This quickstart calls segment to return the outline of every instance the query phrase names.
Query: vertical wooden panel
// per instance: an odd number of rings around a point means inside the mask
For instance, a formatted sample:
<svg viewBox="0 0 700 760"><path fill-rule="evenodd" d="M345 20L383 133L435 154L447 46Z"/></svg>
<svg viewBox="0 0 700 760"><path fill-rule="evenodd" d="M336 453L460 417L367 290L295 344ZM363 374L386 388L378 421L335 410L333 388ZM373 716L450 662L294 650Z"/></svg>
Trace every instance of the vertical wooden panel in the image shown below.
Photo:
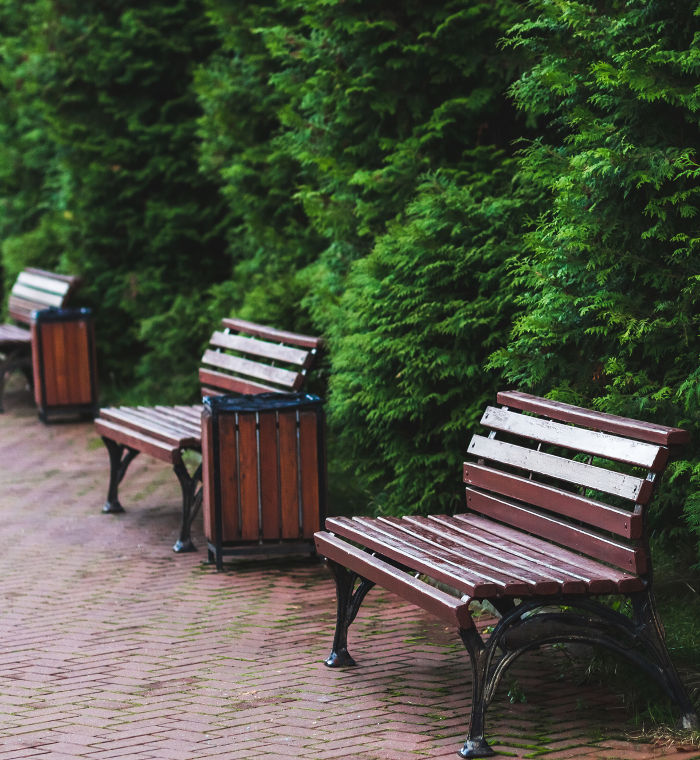
<svg viewBox="0 0 700 760"><path fill-rule="evenodd" d="M279 413L279 444L281 499L282 538L294 539L299 537L298 467L297 456L297 434L296 411Z"/></svg>
<svg viewBox="0 0 700 760"><path fill-rule="evenodd" d="M257 449L255 413L239 413L239 451L240 474L241 514L241 539L246 540L258 540L259 534ZM234 415L225 415L229 418Z"/></svg>
<svg viewBox="0 0 700 760"><path fill-rule="evenodd" d="M202 504L203 526L205 536L209 541L215 542L214 495L214 473L212 431L212 419L210 410L204 407L202 417L202 436L201 440L202 450L202 487L203 491Z"/></svg>
<svg viewBox="0 0 700 760"><path fill-rule="evenodd" d="M318 459L317 416L315 412L303 410L300 414L300 443L301 465L302 521L302 537L307 538L312 538L314 533L321 528L319 514L320 504Z"/></svg>
<svg viewBox="0 0 700 760"><path fill-rule="evenodd" d="M53 340L48 342L52 343L54 354L52 366L52 371L55 381L55 397L50 403L47 397L47 405L65 405L69 399L68 376L68 366L69 356L66 350L66 337L68 325L62 321L57 323L47 324L44 329L52 336Z"/></svg>
<svg viewBox="0 0 700 760"><path fill-rule="evenodd" d="M41 408L42 404L42 400L41 396L43 387L40 377L40 373L42 358L39 351L39 330L36 322L33 320L30 326L31 334L31 346L34 390L34 397L37 407Z"/></svg>
<svg viewBox="0 0 700 760"><path fill-rule="evenodd" d="M276 414L272 412L261 412L259 418L259 432L262 500L262 519L261 532L264 539L279 539L281 535L281 520L280 487L278 468L277 427Z"/></svg>
<svg viewBox="0 0 700 760"><path fill-rule="evenodd" d="M239 509L238 482L238 467L236 441L236 429L235 414L228 415L219 415L217 420L219 427L219 449L213 454L219 459L222 520L222 541L240 540ZM212 470L211 475L211 492L214 493L214 474ZM212 521L215 520L212 503ZM214 521L212 529L215 533L216 525Z"/></svg>
<svg viewBox="0 0 700 760"><path fill-rule="evenodd" d="M71 380L71 395L70 404L87 404L91 403L90 369L89 325L85 320L81 320L75 323L71 331L72 337L70 354Z"/></svg>
<svg viewBox="0 0 700 760"><path fill-rule="evenodd" d="M41 367L43 371L43 377L45 397L45 405L48 407L56 404L58 399L58 389L55 369L56 363L55 338L54 332L51 328L55 325L48 323L40 324L42 348Z"/></svg>

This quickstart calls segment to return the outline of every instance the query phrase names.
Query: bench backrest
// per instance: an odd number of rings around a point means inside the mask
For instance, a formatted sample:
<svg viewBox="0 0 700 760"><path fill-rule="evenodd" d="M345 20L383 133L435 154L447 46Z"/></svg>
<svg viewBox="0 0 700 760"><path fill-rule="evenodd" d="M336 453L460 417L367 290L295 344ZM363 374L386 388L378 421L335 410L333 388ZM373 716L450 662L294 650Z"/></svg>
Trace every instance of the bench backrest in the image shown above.
<svg viewBox="0 0 700 760"><path fill-rule="evenodd" d="M33 312L53 307L62 308L79 283L79 278L75 276L61 275L35 268L26 268L18 277L12 289L9 300L8 311L11 318L18 322L29 325L32 321Z"/></svg>
<svg viewBox="0 0 700 760"><path fill-rule="evenodd" d="M517 392L500 392L497 397L503 408L487 407L481 422L491 432L486 436L474 434L467 451L478 460L463 464L468 508L503 524L503 535L516 528L638 575L643 575L649 568L648 549L643 535L644 510L667 463L670 446L687 442L689 437L686 431L594 411Z"/></svg>
<svg viewBox="0 0 700 760"><path fill-rule="evenodd" d="M300 390L309 371L317 357L323 341L319 338L284 331L239 319L223 319L221 330L215 331L203 356L199 374L203 395L216 395L224 393L236 393L255 394L263 392L292 392Z"/></svg>

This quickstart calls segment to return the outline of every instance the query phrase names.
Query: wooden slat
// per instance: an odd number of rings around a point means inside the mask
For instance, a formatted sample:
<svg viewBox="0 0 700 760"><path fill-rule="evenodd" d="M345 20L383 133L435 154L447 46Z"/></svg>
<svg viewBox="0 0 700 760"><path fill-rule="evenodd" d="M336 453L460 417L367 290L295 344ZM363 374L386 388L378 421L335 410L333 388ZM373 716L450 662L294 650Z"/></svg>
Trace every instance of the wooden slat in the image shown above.
<svg viewBox="0 0 700 760"><path fill-rule="evenodd" d="M483 425L497 431L506 432L605 458L657 470L663 468L668 458L668 449L660 446L560 423L494 407L487 407L481 421Z"/></svg>
<svg viewBox="0 0 700 760"><path fill-rule="evenodd" d="M309 351L247 337L215 331L210 340L210 346L217 348L222 348L250 355L258 356L268 359L298 365L302 367L308 363L310 355Z"/></svg>
<svg viewBox="0 0 700 760"><path fill-rule="evenodd" d="M26 286L18 282L13 286L12 293L12 297L27 301L36 304L35 309L49 306L60 307L64 301L63 295L36 289L36 288Z"/></svg>
<svg viewBox="0 0 700 760"><path fill-rule="evenodd" d="M549 552L539 551L530 546L524 547L506 539L471 526L456 522L455 518L442 515L432 515L428 517L408 516L402 518L407 522L428 526L430 530L451 540L460 545L477 548L487 554L497 554L504 553L525 566L537 568L546 576L553 578L560 584L563 593L577 594L595 590L591 585L592 578L590 573L584 572L578 564L574 565L561 560L553 560ZM598 589L602 592L610 592L614 590L612 582L606 580L605 584Z"/></svg>
<svg viewBox="0 0 700 760"><path fill-rule="evenodd" d="M370 555L327 532L323 531L315 534L315 542L318 553L349 568L362 577L379 584L410 602L423 608L450 624L456 624L459 628L468 629L474 625L468 609L469 601L458 599L407 574L376 557Z"/></svg>
<svg viewBox="0 0 700 760"><path fill-rule="evenodd" d="M588 555L638 574L646 572L646 557L642 551L610 540L590 531L582 529L506 500L497 498L467 487L467 504L470 509L534 534L564 545L574 550Z"/></svg>
<svg viewBox="0 0 700 760"><path fill-rule="evenodd" d="M300 411L299 429L300 441L302 512L302 529L301 534L303 538L311 538L316 531L321 527L319 523L320 511L319 475L318 426L317 413L312 411Z"/></svg>
<svg viewBox="0 0 700 760"><path fill-rule="evenodd" d="M377 531L371 526L358 522L358 517L352 520L338 517L326 519L326 529L352 540L395 561L416 571L425 573L435 579L457 588L472 598L484 598L501 595L505 584L494 581L488 576L471 567L455 567L437 558L430 552L426 552L408 542Z"/></svg>
<svg viewBox="0 0 700 760"><path fill-rule="evenodd" d="M28 271L23 271L18 276L16 283L32 289L44 291L51 293L57 294L63 297L67 294L71 286L70 282L64 279L60 279L53 275L49 276L45 274L38 274Z"/></svg>
<svg viewBox="0 0 700 760"><path fill-rule="evenodd" d="M262 538L269 540L277 540L282 539L279 458L276 415L272 413L259 415L259 436L260 468L262 495Z"/></svg>
<svg viewBox="0 0 700 760"><path fill-rule="evenodd" d="M198 430L194 436L191 430L179 428L168 423L168 421L160 416L150 415L136 408L125 407L111 408L107 407L100 410L100 415L98 419L112 421L126 428L131 428L135 431L145 434L163 441L176 448L200 448L200 434Z"/></svg>
<svg viewBox="0 0 700 760"><path fill-rule="evenodd" d="M128 446L161 460L173 464L179 452L178 448L168 445L163 442L152 437L99 418L95 420L95 428L99 434L115 441L119 444Z"/></svg>
<svg viewBox="0 0 700 760"><path fill-rule="evenodd" d="M26 267L24 272L34 274L38 276L45 277L65 282L69 284L70 288L76 288L80 282L80 277L73 275L66 275L34 267Z"/></svg>
<svg viewBox="0 0 700 760"><path fill-rule="evenodd" d="M238 449L241 513L241 539L246 540L258 540L260 532L259 519L257 450L256 427L255 414L239 414L238 419ZM232 418L236 415L224 415Z"/></svg>
<svg viewBox="0 0 700 760"><path fill-rule="evenodd" d="M226 328L263 338L268 340L316 349L322 347L322 339L316 337L280 330L266 325L262 325L244 320L233 318L226 318L222 320L222 325Z"/></svg>
<svg viewBox="0 0 700 760"><path fill-rule="evenodd" d="M247 393L256 394L254 393L279 391L279 389L272 386L245 380L222 373L200 368L199 373L199 380L203 387L204 395L218 395L221 391L239 393L243 394ZM206 389L206 385L211 385L212 389Z"/></svg>
<svg viewBox="0 0 700 760"><path fill-rule="evenodd" d="M465 513L449 518L442 516L431 516L431 518L465 531L465 535L470 535L474 529L494 537L499 541L504 539L524 549L532 549L548 557L555 566L563 562L565 566L577 568L578 572L587 576L591 592L598 593L612 593L617 590L624 592L640 590L646 586L645 581L636 575L617 567L608 566L584 555L580 555L569 549L558 546L544 539L474 513Z"/></svg>
<svg viewBox="0 0 700 760"><path fill-rule="evenodd" d="M209 366L269 382L288 389L295 389L299 386L303 379L298 372L288 370L283 368L275 367L228 354L207 349L202 358L202 363Z"/></svg>
<svg viewBox="0 0 700 760"><path fill-rule="evenodd" d="M297 441L297 430L296 411L280 411L278 414L279 442L280 481L281 487L281 509L282 537L286 539L294 539L300 536L299 503L299 483Z"/></svg>
<svg viewBox="0 0 700 760"><path fill-rule="evenodd" d="M664 445L687 443L690 439L688 431L678 428L670 427L596 411L515 391L504 391L497 394L498 404L540 414L564 422L573 422L591 428L610 433L624 435L641 440Z"/></svg>
<svg viewBox="0 0 700 760"><path fill-rule="evenodd" d="M31 332L24 328L11 324L2 324L0 327L0 344L25 344L29 345L31 341Z"/></svg>
<svg viewBox="0 0 700 760"><path fill-rule="evenodd" d="M239 465L237 451L237 427L235 415L225 416L217 419L219 448L215 454L218 458L220 478L219 483L220 501L222 513L222 542L241 540L241 519L239 507L239 484L238 479ZM214 538L216 533L216 515L212 510L213 532L211 537Z"/></svg>
<svg viewBox="0 0 700 760"><path fill-rule="evenodd" d="M182 436L191 436L197 441L199 440L201 427L201 412L203 407L199 407L197 416L188 416L179 414L174 407L150 407L140 406L133 408L138 412L171 429Z"/></svg>
<svg viewBox="0 0 700 760"><path fill-rule="evenodd" d="M474 435L467 450L474 456L491 460L581 486L613 494L641 504L646 503L652 492L652 483L641 478L534 450L497 440Z"/></svg>
<svg viewBox="0 0 700 760"><path fill-rule="evenodd" d="M630 539L641 538L643 523L642 514L629 512L586 497L505 472L477 464L466 462L464 466L464 482L470 485L497 493L501 495L520 500L581 521L593 526Z"/></svg>
<svg viewBox="0 0 700 760"><path fill-rule="evenodd" d="M215 491L214 463L213 459L215 455L213 441L213 429L212 416L209 409L204 409L202 416L202 486L203 492L202 505L203 527L205 537L212 542L217 539L214 515Z"/></svg>
<svg viewBox="0 0 700 760"><path fill-rule="evenodd" d="M505 583L504 594L515 596L539 594L544 595L561 593L561 584L543 569L527 564L504 552L496 551L486 551L478 545L470 545L442 535L429 524L398 518L385 517L376 520L371 523L377 527L389 525L394 529L389 533L397 537L406 536L411 537L412 542L436 552L438 556L458 566L478 567L482 571Z"/></svg>

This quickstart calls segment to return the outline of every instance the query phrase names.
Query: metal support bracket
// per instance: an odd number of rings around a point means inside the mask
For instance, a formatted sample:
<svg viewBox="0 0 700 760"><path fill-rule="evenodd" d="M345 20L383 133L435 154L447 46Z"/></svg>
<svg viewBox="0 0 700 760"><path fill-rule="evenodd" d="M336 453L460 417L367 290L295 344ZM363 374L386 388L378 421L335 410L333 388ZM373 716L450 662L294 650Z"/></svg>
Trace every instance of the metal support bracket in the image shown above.
<svg viewBox="0 0 700 760"><path fill-rule="evenodd" d="M337 598L337 619L332 651L324 663L329 667L337 667L352 666L357 664L347 650L347 640L348 628L354 620L366 595L375 583L362 577L332 560L327 561L335 577ZM359 579L359 585L355 586Z"/></svg>
<svg viewBox="0 0 700 760"><path fill-rule="evenodd" d="M203 495L203 489L201 485L202 471L202 464L200 463L191 476L179 455L174 464L174 471L180 483L182 494L182 517L180 535L173 547L173 551L180 553L191 552L197 550L191 538L191 526L201 507ZM199 481L200 487L196 488Z"/></svg>
<svg viewBox="0 0 700 760"><path fill-rule="evenodd" d="M110 476L108 488L107 500L102 508L102 512L106 514L114 514L121 513L125 511L118 499L118 488L131 462L139 453L139 451L128 446L119 444L112 439L102 436L102 439L108 451L110 462Z"/></svg>

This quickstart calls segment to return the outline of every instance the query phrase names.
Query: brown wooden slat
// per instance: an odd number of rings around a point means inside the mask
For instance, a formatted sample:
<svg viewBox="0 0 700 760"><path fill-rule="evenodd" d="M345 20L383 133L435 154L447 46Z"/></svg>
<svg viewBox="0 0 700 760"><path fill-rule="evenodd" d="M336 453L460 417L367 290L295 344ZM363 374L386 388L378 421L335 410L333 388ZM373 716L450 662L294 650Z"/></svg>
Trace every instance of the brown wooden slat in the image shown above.
<svg viewBox="0 0 700 760"><path fill-rule="evenodd" d="M544 595L561 593L561 584L545 571L519 561L503 552L493 550L488 553L477 545L471 545L448 538L441 534L430 525L399 518L382 517L372 522L376 526L387 524L395 529L390 533L398 537L402 534L430 550L436 551L438 556L457 565L469 565L490 574L505 583L504 594L515 596L539 594Z"/></svg>
<svg viewBox="0 0 700 760"><path fill-rule="evenodd" d="M302 529L301 534L303 538L311 538L316 531L321 527L319 523L320 511L319 472L318 429L316 413L311 411L300 411L299 418L300 453L301 465Z"/></svg>
<svg viewBox="0 0 700 760"><path fill-rule="evenodd" d="M210 347L221 348L237 351L244 354L262 357L271 360L279 361L304 367L309 360L310 351L238 335L215 331L210 340Z"/></svg>
<svg viewBox="0 0 700 760"><path fill-rule="evenodd" d="M515 391L504 391L497 394L498 403L507 406L544 415L565 422L572 422L609 433L624 435L641 440L664 445L687 443L690 439L688 431L678 428L670 427L596 411Z"/></svg>
<svg viewBox="0 0 700 760"><path fill-rule="evenodd" d="M259 415L259 437L262 514L262 538L269 540L279 540L282 536L281 513L280 478L279 472L277 427L276 416L273 412Z"/></svg>
<svg viewBox="0 0 700 760"><path fill-rule="evenodd" d="M582 574L587 574L591 593L612 593L617 590L623 592L639 590L645 587L645 581L637 576L617 567L609 566L587 556L578 554L567 548L559 546L546 540L475 513L456 514L453 518L439 517L432 518L455 527L464 526L465 534L470 536L474 529L496 537L499 540L505 540L525 549L530 549L540 552L550 558L554 565L562 563L566 567L575 567Z"/></svg>
<svg viewBox="0 0 700 760"><path fill-rule="evenodd" d="M222 325L226 328L242 332L269 340L316 349L322 347L322 339L315 337L281 330L268 326L258 324L235 318L223 318Z"/></svg>
<svg viewBox="0 0 700 760"><path fill-rule="evenodd" d="M473 486L498 493L504 496L517 499L584 522L592 526L615 533L626 538L635 539L641 537L643 524L642 515L621 509L560 489L518 476L473 463L464 463L464 482Z"/></svg>
<svg viewBox="0 0 700 760"><path fill-rule="evenodd" d="M411 576L373 556L324 531L315 534L315 542L318 553L352 570L362 577L377 583L451 624L456 624L459 628L468 629L474 625L468 609L469 601L458 599Z"/></svg>
<svg viewBox="0 0 700 760"><path fill-rule="evenodd" d="M299 491L296 411L279 411L278 416L280 476L281 492L281 508L282 536L286 539L292 539L299 538L300 529L299 520Z"/></svg>
<svg viewBox="0 0 700 760"><path fill-rule="evenodd" d="M200 383L204 386L211 385L213 388L206 390L203 386L204 395L218 395L221 391L239 393L251 393L253 394L262 392L279 391L279 388L233 377L222 373L200 368L199 371L199 377Z"/></svg>
<svg viewBox="0 0 700 760"><path fill-rule="evenodd" d="M514 467L585 487L610 493L641 504L646 503L650 497L653 489L652 482L628 474L611 471L603 468L497 440L474 434L467 450L471 455L509 465Z"/></svg>
<svg viewBox="0 0 700 760"><path fill-rule="evenodd" d="M66 275L34 267L26 267L24 271L25 272L53 279L69 283L70 289L74 289L80 284L81 278L75 275Z"/></svg>
<svg viewBox="0 0 700 760"><path fill-rule="evenodd" d="M498 431L510 433L585 453L658 471L663 468L668 459L668 449L660 446L596 431L531 416L494 407L487 407L481 421L484 426Z"/></svg>
<svg viewBox="0 0 700 760"><path fill-rule="evenodd" d="M119 444L125 445L163 461L173 464L177 455L179 455L179 449L165 443L152 437L99 418L95 420L95 428L99 434L115 441Z"/></svg>
<svg viewBox="0 0 700 760"><path fill-rule="evenodd" d="M372 526L360 523L357 519L339 518L326 519L326 529L350 539L399 563L415 571L425 573L435 579L448 584L468 594L472 598L485 598L501 595L504 585L493 580L471 567L453 567L438 559L430 552L425 552L404 539L400 540L387 534L379 532Z"/></svg>
<svg viewBox="0 0 700 760"><path fill-rule="evenodd" d="M173 408L138 406L131 409L156 423L163 426L182 438L191 438L194 446L199 441L201 428L201 411L203 407L199 407L199 414L195 417L189 417L177 414Z"/></svg>
<svg viewBox="0 0 700 760"><path fill-rule="evenodd" d="M219 449L216 454L219 458L220 480L219 486L221 495L222 523L222 543L240 540L242 535L242 524L241 507L239 503L239 483L238 478L239 466L237 446L237 423L234 415L218 416L217 422L218 426Z"/></svg>
<svg viewBox="0 0 700 760"><path fill-rule="evenodd" d="M297 388L303 379L298 372L268 365L208 349L202 357L202 363L208 366L272 383L284 388L292 390Z"/></svg>
<svg viewBox="0 0 700 760"><path fill-rule="evenodd" d="M432 515L428 517L408 516L402 518L408 522L429 526L430 530L446 537L458 544L477 548L486 553L504 553L523 563L525 567L539 568L543 574L553 578L560 584L563 593L578 594L596 590L591 585L591 574L583 572L580 567L558 560L553 560L550 554L541 552L530 546L524 547L488 532L463 523L457 523L454 517ZM603 585L597 584L598 592L612 592L615 586L607 579Z"/></svg>
<svg viewBox="0 0 700 760"><path fill-rule="evenodd" d="M259 535L258 473L257 456L256 421L255 414L238 414L239 473L241 510L241 539L246 540L257 540ZM224 415L231 418L235 415Z"/></svg>
<svg viewBox="0 0 700 760"><path fill-rule="evenodd" d="M205 537L213 543L216 539L214 512L214 495L215 483L213 458L215 454L213 445L212 416L210 410L204 408L202 416L202 487L203 491L202 506L203 528Z"/></svg>
<svg viewBox="0 0 700 760"><path fill-rule="evenodd" d="M10 343L25 344L29 345L31 341L31 331L13 324L2 324L0 327L0 344L6 344Z"/></svg>
<svg viewBox="0 0 700 760"><path fill-rule="evenodd" d="M499 499L467 487L467 504L470 509L523 530L533 533L605 562L610 563L634 573L640 574L646 571L646 556L641 550L611 541L590 531L582 529L503 499Z"/></svg>
<svg viewBox="0 0 700 760"><path fill-rule="evenodd" d="M169 425L163 420L139 411L137 408L123 407L113 408L107 407L100 410L100 415L98 419L112 421L126 428L130 428L137 432L143 433L166 443L175 448L200 447L200 436L193 437L190 432L175 428Z"/></svg>

